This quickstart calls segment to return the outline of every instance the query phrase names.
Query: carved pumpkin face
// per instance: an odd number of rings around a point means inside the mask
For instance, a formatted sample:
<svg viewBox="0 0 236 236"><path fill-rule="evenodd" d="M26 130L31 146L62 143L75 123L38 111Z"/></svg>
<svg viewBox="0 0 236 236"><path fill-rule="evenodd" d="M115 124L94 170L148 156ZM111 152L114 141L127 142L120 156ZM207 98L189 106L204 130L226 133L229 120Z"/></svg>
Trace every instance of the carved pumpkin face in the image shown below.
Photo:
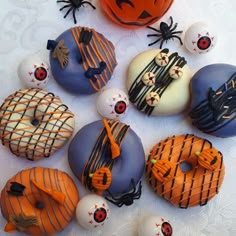
<svg viewBox="0 0 236 236"><path fill-rule="evenodd" d="M158 20L165 14L172 4L174 0L100 0L101 5L108 16L116 23L124 27L131 28L135 28L147 26L154 23Z"/></svg>
<svg viewBox="0 0 236 236"><path fill-rule="evenodd" d="M161 182L165 182L168 181L173 178L174 172L173 174L174 169L174 165L170 162L166 160L153 160L151 161L155 164L154 165L152 168L152 173L157 180Z"/></svg>
<svg viewBox="0 0 236 236"><path fill-rule="evenodd" d="M222 159L222 154L215 149L213 148L208 148L210 149L206 149L199 153L196 153L196 154L198 157L198 161L201 166L209 170L213 170L217 168L220 164Z"/></svg>
<svg viewBox="0 0 236 236"><path fill-rule="evenodd" d="M112 180L112 175L110 169L105 167L103 167L98 169L91 175L92 179L92 183L93 187L99 191L103 191L109 188L110 185Z"/></svg>

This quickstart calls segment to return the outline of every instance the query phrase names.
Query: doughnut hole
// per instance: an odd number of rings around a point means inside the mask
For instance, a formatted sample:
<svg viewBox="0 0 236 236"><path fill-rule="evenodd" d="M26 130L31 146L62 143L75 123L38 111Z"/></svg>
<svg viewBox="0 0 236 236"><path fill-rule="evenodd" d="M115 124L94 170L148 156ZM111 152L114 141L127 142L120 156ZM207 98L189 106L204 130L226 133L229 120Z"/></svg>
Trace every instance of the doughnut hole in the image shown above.
<svg viewBox="0 0 236 236"><path fill-rule="evenodd" d="M186 173L190 172L193 168L192 164L186 161L184 161L180 164L180 168L182 172L186 174Z"/></svg>

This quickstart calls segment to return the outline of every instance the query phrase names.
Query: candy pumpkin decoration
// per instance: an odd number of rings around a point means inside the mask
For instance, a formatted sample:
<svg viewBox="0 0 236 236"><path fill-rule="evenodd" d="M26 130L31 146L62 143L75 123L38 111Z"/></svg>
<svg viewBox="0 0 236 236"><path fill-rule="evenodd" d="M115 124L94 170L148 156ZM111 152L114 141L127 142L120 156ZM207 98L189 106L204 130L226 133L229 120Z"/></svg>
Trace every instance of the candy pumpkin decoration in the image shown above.
<svg viewBox="0 0 236 236"><path fill-rule="evenodd" d="M1 210L4 217L7 221L4 231L9 232L19 231L28 234L36 236L52 235L64 229L74 217L77 204L79 200L78 190L72 179L65 172L55 169L38 167L24 170L18 173L7 182L1 193Z"/></svg>
<svg viewBox="0 0 236 236"><path fill-rule="evenodd" d="M112 179L112 175L110 169L106 167L103 167L96 170L95 173L89 175L92 179L92 186L99 191L98 192L98 193L102 193L103 191L108 189L110 187Z"/></svg>
<svg viewBox="0 0 236 236"><path fill-rule="evenodd" d="M100 0L101 5L108 16L116 23L124 27L131 28L145 27L159 20L168 10L172 4L173 0L120 0Z"/></svg>
<svg viewBox="0 0 236 236"><path fill-rule="evenodd" d="M161 182L165 182L170 180L172 179L174 175L173 170L174 172L174 165L170 162L167 160L158 160L153 159L151 162L155 165L152 168L152 173L157 180Z"/></svg>
<svg viewBox="0 0 236 236"><path fill-rule="evenodd" d="M206 149L201 152L197 152L195 153L198 157L198 163L203 167L209 170L213 170L217 168L220 164L222 160L222 154L215 149L213 148L208 148L210 149Z"/></svg>

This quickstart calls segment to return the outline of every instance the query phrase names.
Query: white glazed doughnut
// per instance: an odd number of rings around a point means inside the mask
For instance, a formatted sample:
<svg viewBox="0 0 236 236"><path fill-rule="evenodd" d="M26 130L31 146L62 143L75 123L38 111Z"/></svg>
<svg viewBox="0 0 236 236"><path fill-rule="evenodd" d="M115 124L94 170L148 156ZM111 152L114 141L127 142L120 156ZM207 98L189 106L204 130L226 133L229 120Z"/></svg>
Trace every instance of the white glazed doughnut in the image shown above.
<svg viewBox="0 0 236 236"><path fill-rule="evenodd" d="M66 142L72 135L74 127L74 115L68 109L68 107L61 102L60 98L44 90L38 89L22 89L7 97L1 106L0 111L0 136L3 145L7 146L13 154L22 157L24 157L30 160L37 160L44 157L48 157Z"/></svg>
<svg viewBox="0 0 236 236"><path fill-rule="evenodd" d="M179 113L183 111L188 107L190 99L190 93L189 86L192 75L190 70L184 57L180 56L177 52L171 52L166 48L164 49L152 49L141 53L134 58L129 64L127 72L127 86L129 99L137 108L139 110L147 114L156 116L161 115L171 115Z"/></svg>

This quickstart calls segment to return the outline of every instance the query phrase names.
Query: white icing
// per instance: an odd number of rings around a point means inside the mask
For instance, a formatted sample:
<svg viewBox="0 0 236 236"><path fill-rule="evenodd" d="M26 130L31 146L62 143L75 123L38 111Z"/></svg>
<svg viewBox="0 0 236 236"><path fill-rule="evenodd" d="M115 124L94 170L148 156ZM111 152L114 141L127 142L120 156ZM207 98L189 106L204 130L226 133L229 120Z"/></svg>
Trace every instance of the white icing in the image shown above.
<svg viewBox="0 0 236 236"><path fill-rule="evenodd" d="M182 69L183 74L181 79L177 79L172 81L168 87L164 92L160 98L158 105L154 109L150 115L169 115L179 113L185 110L189 104L190 96L189 84L192 76L189 68L186 64ZM141 53L134 58L129 65L127 72L127 85L128 91L142 70L159 54L160 50L158 49L154 49L146 51ZM168 54L169 56L172 52ZM142 91L143 91L145 86Z"/></svg>

